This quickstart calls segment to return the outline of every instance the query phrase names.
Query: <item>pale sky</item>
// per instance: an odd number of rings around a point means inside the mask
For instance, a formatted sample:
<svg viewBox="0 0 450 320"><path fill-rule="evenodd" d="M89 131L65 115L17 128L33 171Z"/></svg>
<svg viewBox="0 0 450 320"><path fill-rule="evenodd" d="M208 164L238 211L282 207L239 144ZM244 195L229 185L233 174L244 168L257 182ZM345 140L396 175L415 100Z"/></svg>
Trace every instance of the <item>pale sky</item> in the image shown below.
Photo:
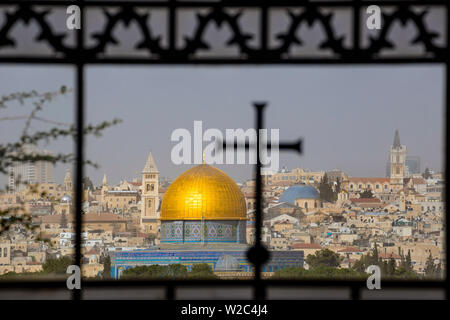
<svg viewBox="0 0 450 320"><path fill-rule="evenodd" d="M87 175L99 186L105 172L110 183L117 183L123 179L133 179L144 167L148 152L152 150L160 175L173 178L192 166L188 165L177 166L171 162L170 153L175 144L169 138L176 128L185 128L192 132L195 120L203 120L203 129L216 128L225 133L225 129L250 128L254 123L253 101L267 101L266 126L280 130L280 140L304 138L304 154L300 156L291 152L281 154L279 166L298 167L314 170L341 169L353 176L384 176L389 147L392 143L395 129L399 129L401 142L407 146L409 155L420 156L422 171L427 167L442 171L443 161L444 115L443 84L444 68L437 66L384 66L227 66L221 67L189 66L158 66L88 67L86 74L87 96L87 121L91 123L119 118L124 122L109 130L100 138L89 137L86 156L91 160L100 164L100 169L87 169ZM62 84L73 87L74 79L73 69L66 67L7 66L0 65L0 95L35 89L40 91L57 90ZM40 116L58 121L72 123L74 116L74 94L56 99ZM0 121L0 141L10 141L18 137L23 122ZM226 165L218 166L240 183L251 175L252 167L248 165ZM54 151L71 152L74 147L71 140L65 139L43 147ZM55 181L62 183L65 166L58 166L55 171ZM15 115L25 114L23 108L32 109L28 106L11 105ZM8 111L0 110L0 117L12 114ZM35 123L33 129L43 129L43 124ZM2 186L6 181L3 175L0 179Z"/></svg>

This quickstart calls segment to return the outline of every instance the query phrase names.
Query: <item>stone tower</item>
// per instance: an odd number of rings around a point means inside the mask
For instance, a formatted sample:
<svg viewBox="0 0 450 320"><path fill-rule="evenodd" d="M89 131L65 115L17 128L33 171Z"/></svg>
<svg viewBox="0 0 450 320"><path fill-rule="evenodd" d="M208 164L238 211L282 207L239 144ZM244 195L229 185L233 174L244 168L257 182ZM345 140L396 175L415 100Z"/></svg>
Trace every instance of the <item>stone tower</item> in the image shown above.
<svg viewBox="0 0 450 320"><path fill-rule="evenodd" d="M107 188L107 178L105 173L102 181L102 188L105 187Z"/></svg>
<svg viewBox="0 0 450 320"><path fill-rule="evenodd" d="M150 152L146 163L144 168L142 172L142 187L141 210L141 230L148 233L157 234L158 230L158 220L159 218L157 210L159 205L158 182L159 172L157 168L151 152Z"/></svg>
<svg viewBox="0 0 450 320"><path fill-rule="evenodd" d="M73 184L70 172L70 169L67 169L65 174L64 181L64 190L68 192L72 192Z"/></svg>
<svg viewBox="0 0 450 320"><path fill-rule="evenodd" d="M402 189L404 181L405 173L405 165L407 149L405 145L401 145L400 142L399 133L397 129L395 132L394 140L393 144L390 149L390 183L393 190L397 191Z"/></svg>
<svg viewBox="0 0 450 320"><path fill-rule="evenodd" d="M105 173L102 182L101 193L101 197L102 205L103 210L108 210L108 206L106 200L106 196L109 190L108 187L107 178Z"/></svg>

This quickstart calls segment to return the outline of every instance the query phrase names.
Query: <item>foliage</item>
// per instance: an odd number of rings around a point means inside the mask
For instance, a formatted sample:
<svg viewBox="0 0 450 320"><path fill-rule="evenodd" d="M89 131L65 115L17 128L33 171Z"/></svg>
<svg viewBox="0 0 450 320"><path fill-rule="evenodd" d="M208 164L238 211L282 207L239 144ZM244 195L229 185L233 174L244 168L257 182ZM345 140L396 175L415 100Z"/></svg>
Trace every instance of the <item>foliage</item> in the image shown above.
<svg viewBox="0 0 450 320"><path fill-rule="evenodd" d="M66 274L66 273L68 266L74 264L73 260L69 257L68 256L64 256L64 257L57 259L49 259L42 265L43 271L43 273L49 274L48 273L62 274Z"/></svg>
<svg viewBox="0 0 450 320"><path fill-rule="evenodd" d="M18 273L11 271L0 275L0 279L5 280L9 279L22 278L36 278L42 275L42 272L34 272Z"/></svg>
<svg viewBox="0 0 450 320"><path fill-rule="evenodd" d="M358 272L363 272L371 265L376 265L380 267L382 277L386 279L416 279L420 277L412 268L410 252L408 254L405 258L402 254L401 256L401 260L398 266L395 259L391 257L390 259L386 260L381 259L378 254L378 249L376 243L373 250L367 254L362 256L352 267L352 269Z"/></svg>
<svg viewBox="0 0 450 320"><path fill-rule="evenodd" d="M106 255L103 259L103 269L102 278L105 279L111 279L111 260L109 255Z"/></svg>
<svg viewBox="0 0 450 320"><path fill-rule="evenodd" d="M276 271L273 276L274 279L356 279L367 278L367 274L350 269L346 268L340 268L324 266L319 267L311 268L307 270L303 268L299 267L293 267L281 269Z"/></svg>
<svg viewBox="0 0 450 320"><path fill-rule="evenodd" d="M442 270L441 263L435 264L434 259L430 251L430 254L427 259L425 269L424 268L425 276L426 278L430 278L434 279L438 278L442 278Z"/></svg>
<svg viewBox="0 0 450 320"><path fill-rule="evenodd" d="M171 264L167 266L160 265L142 266L138 266L126 270L121 274L121 279L141 279L145 278L156 279L168 279L166 278L181 279L191 278L194 279L213 279L217 278L212 271L210 267L206 264L196 264L192 266L191 272L188 272L187 267L181 264Z"/></svg>
<svg viewBox="0 0 450 320"><path fill-rule="evenodd" d="M88 189L93 190L94 188L94 186L92 182L89 177L84 177L82 181L83 186L83 190L87 190Z"/></svg>
<svg viewBox="0 0 450 320"><path fill-rule="evenodd" d="M187 269L184 265L178 264L172 264L167 266L158 265L144 266L137 266L133 268L128 269L123 272L121 278L124 279L149 278L157 279L166 278L172 278L181 279L186 278L187 274Z"/></svg>
<svg viewBox="0 0 450 320"><path fill-rule="evenodd" d="M409 272L413 271L411 256L410 251L409 249L407 255L404 259L402 256L402 263L401 265L405 271Z"/></svg>
<svg viewBox="0 0 450 320"><path fill-rule="evenodd" d="M67 228L67 218L65 213L64 211L61 215L60 224L60 228Z"/></svg>
<svg viewBox="0 0 450 320"><path fill-rule="evenodd" d="M327 174L325 173L320 182L318 187L321 200L325 201L330 202L334 201L335 197L335 195L333 191L331 183L328 180Z"/></svg>
<svg viewBox="0 0 450 320"><path fill-rule="evenodd" d="M48 275L62 275L66 276L66 273L68 266L75 264L71 257L67 256L63 256L63 257L55 259L47 259L42 265L42 271L38 272L27 272L21 273L9 272L0 276L0 278L11 278L24 277L37 278L42 277Z"/></svg>
<svg viewBox="0 0 450 320"><path fill-rule="evenodd" d="M341 192L342 188L341 183L341 179L338 177L336 181L335 187L334 190L334 201L336 201L338 197L338 194Z"/></svg>
<svg viewBox="0 0 450 320"><path fill-rule="evenodd" d="M362 279L367 279L367 274L365 271L369 265L379 265L382 277L390 279L419 279L419 275L410 267L408 267L408 254L397 267L395 259L383 260L379 258L377 245L375 244L374 250L362 256L351 268L340 268L335 253L328 249L324 249L317 251L315 255L308 255L306 261L310 266L309 270L299 267L284 268L275 272L273 277L276 279Z"/></svg>
<svg viewBox="0 0 450 320"><path fill-rule="evenodd" d="M326 248L318 251L316 251L314 255L311 255L311 254L307 256L306 261L311 268L324 267L337 267L340 265L341 259L340 255Z"/></svg>
<svg viewBox="0 0 450 320"><path fill-rule="evenodd" d="M432 177L432 175L430 169L427 167L422 175L424 179L428 179Z"/></svg>
<svg viewBox="0 0 450 320"><path fill-rule="evenodd" d="M217 277L213 272L208 264L202 263L204 264L197 264L193 265L189 274L188 273L188 278L199 279L216 279Z"/></svg>
<svg viewBox="0 0 450 320"><path fill-rule="evenodd" d="M51 102L57 97L67 95L73 91L65 86L61 86L60 90L40 93L35 90L28 92L18 92L6 95L0 96L0 111L9 107L12 103L16 102L21 106L31 105L32 108L26 116L12 116L0 117L0 121L7 121L24 120L25 123L20 136L15 142L10 142L0 143L0 174L7 174L8 167L12 166L16 163L27 162L47 161L54 164L59 163L73 163L75 160L75 155L71 153L60 153L53 155L46 154L32 153L26 151L28 146L37 146L41 143L48 143L63 138L72 137L76 142L77 136L77 127L73 124L63 123L40 117L39 113L41 112L46 104ZM9 230L12 225L16 224L20 224L29 230L34 230L31 217L25 210L25 205L22 200L17 206L12 206L4 210L0 210L0 234ZM87 124L83 129L83 135L92 135L99 137L105 129L121 122L118 118L109 122L105 121L97 124ZM31 132L31 124L35 121L51 125L51 127ZM36 194L36 198L46 198L45 192L39 192L36 185L28 186L31 193ZM98 166L87 159L84 163L96 167ZM19 178L16 183L26 184Z"/></svg>

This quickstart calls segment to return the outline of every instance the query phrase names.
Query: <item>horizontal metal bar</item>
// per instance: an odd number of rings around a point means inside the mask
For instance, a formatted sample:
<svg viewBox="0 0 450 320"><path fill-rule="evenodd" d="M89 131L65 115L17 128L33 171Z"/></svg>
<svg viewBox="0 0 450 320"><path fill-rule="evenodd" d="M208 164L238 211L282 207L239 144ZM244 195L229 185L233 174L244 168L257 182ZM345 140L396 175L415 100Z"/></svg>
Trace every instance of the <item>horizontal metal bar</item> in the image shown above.
<svg viewBox="0 0 450 320"><path fill-rule="evenodd" d="M30 5L66 6L76 4L82 7L97 7L102 6L106 7L129 6L152 7L207 7L241 7L258 8L262 6L271 7L362 7L366 7L370 5L389 6L411 5L420 6L431 6L429 5L449 6L448 0L413 0L409 1L393 0L378 0L358 2L350 0L334 1L322 1L312 2L297 0L262 0L258 1L248 0L230 0L222 2L214 1L159 1L98 1L89 1L74 3L70 1L58 0L53 1L49 0L2 0L1 5L21 5L25 4Z"/></svg>
<svg viewBox="0 0 450 320"><path fill-rule="evenodd" d="M265 64L270 65L309 64L325 65L356 64L443 64L447 61L444 57L434 58L410 58L406 57L390 58L380 58L376 59L364 58L360 59L356 58L335 59L313 58L302 58L281 60L279 59L241 59L243 60L225 58L191 59L192 60L182 59L167 60L124 57L125 58L86 59L82 61L86 64L121 64L174 65L258 65ZM78 64L79 60L67 58L37 57L0 57L0 64L5 63L32 64Z"/></svg>
<svg viewBox="0 0 450 320"><path fill-rule="evenodd" d="M254 286L255 280L171 280L173 279L161 280L137 279L135 280L82 280L82 287L134 287L138 288L143 287L188 287L195 286L199 287L203 286L210 287L218 286L233 287L237 287ZM311 279L299 280L278 280L264 279L259 281L263 286L268 287L331 287L366 288L366 280L315 280ZM392 280L381 281L382 288L446 288L446 281L436 281L424 280L422 281ZM66 281L57 280L41 281L0 281L0 289L7 288L66 288Z"/></svg>

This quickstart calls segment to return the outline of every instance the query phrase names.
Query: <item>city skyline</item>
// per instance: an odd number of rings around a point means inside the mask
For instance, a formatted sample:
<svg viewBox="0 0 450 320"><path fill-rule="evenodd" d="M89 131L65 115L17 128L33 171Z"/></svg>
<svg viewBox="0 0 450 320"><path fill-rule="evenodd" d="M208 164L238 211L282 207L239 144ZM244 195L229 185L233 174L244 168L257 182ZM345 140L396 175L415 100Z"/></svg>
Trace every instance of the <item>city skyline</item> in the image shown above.
<svg viewBox="0 0 450 320"><path fill-rule="evenodd" d="M141 172L137 171L137 175L132 177L126 177L120 180L107 185L117 185L124 181L133 181L135 180L140 181L142 172L145 171L145 167ZM279 170L275 171L270 171L269 175L270 174L282 172L285 171L289 172L293 169L300 168L309 171L313 171L308 168L295 167L289 168L285 166L280 166ZM107 178L109 182L109 175L106 171L103 175L102 181L100 183L91 180L95 187L101 187L105 182L105 178ZM177 177L171 178L164 175L161 175L160 178L164 180L164 179L168 179L172 181ZM420 162L420 157L416 156L410 156L406 155L406 161L412 158L419 159ZM423 173L426 168L423 167L420 172L407 172L411 175L419 173ZM64 180L66 178L68 173L72 174L70 168L66 168ZM335 168L330 170L318 170L321 171L327 171L325 172L336 170L340 170L339 168ZM391 145L394 146L396 142L398 132L397 131L394 140L394 144ZM434 168L430 168L426 167L433 172L437 173L441 171L435 171ZM65 183L61 180L62 181L54 181L58 184L62 185ZM193 167L198 164L192 163L194 164L184 165ZM241 181L236 181L239 183L243 183L246 181L245 179ZM389 177L390 174L388 170L385 176ZM38 150L44 152L50 152L47 150ZM217 166L217 164L210 164L214 166ZM347 177L353 177L355 176L349 175ZM389 166L389 158L387 163ZM347 174L349 172L343 172ZM248 158L248 154L247 156L246 160Z"/></svg>
<svg viewBox="0 0 450 320"><path fill-rule="evenodd" d="M212 68L200 67L135 69L131 68L89 68L87 74L87 122L94 123L115 118L123 119L123 123L107 130L100 139L88 138L86 156L101 166L98 170L87 168L86 173L96 185L100 185L102 177L106 173L111 184L140 175L148 151L152 150L163 176L173 179L191 166L187 165L176 166L170 162L170 152L175 144L170 141L170 135L177 127L192 130L194 120L203 120L206 128L240 128L247 129L253 126L254 111L251 105L254 100L268 100L266 116L268 128L280 128L280 140L294 140L300 137L304 139L304 154L300 156L293 153L280 153L280 167L300 167L314 171L340 169L352 176L384 176L389 148L395 128L399 129L402 142L408 146L408 154L421 157L422 172L427 166L437 171L442 171L443 124L442 89L442 67L352 68L332 68L326 70L318 67L284 68ZM73 88L72 70L66 68L9 68L2 68L1 79L9 78L1 93L35 89L42 91L57 89L62 83ZM68 123L73 123L73 95L60 98L47 106L41 116ZM250 177L253 170L252 165L218 165L239 183ZM74 146L70 138L41 147L59 152L72 152ZM18 132L17 123L2 123L2 137L11 138ZM54 179L61 182L67 166L56 166ZM55 75L44 84L37 81L45 72ZM162 89L172 82L172 90L176 95ZM250 89L240 90L246 83L255 83ZM187 103L193 107L188 111L182 106ZM285 84L282 89L276 85L281 81ZM306 112L302 110L302 105L309 105ZM239 117L232 115L237 112Z"/></svg>

